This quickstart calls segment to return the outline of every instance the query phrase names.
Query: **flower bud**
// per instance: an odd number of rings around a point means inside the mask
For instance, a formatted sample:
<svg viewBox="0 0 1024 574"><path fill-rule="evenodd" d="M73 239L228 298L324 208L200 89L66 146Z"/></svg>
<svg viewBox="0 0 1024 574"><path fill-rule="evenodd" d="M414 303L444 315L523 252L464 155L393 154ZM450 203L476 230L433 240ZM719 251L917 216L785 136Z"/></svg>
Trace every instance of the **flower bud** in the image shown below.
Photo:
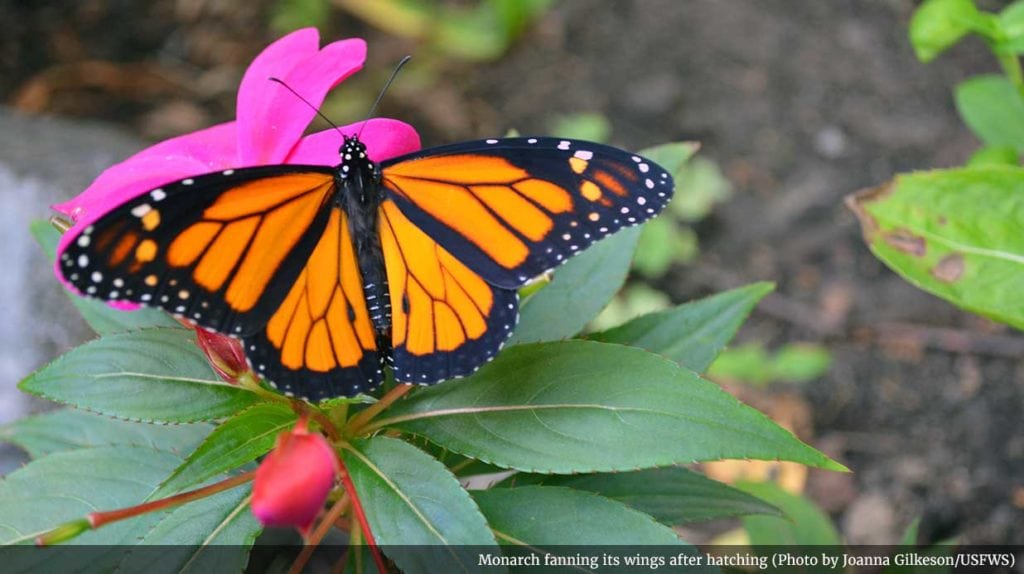
<svg viewBox="0 0 1024 574"><path fill-rule="evenodd" d="M276 447L261 463L255 474L251 507L256 518L265 526L292 526L297 528L306 536L334 486L339 471L337 457L332 447L321 434L308 432L305 419L300 419L295 428L278 436Z"/></svg>
<svg viewBox="0 0 1024 574"><path fill-rule="evenodd" d="M228 383L236 384L241 375L250 370L239 340L223 335L209 331L201 327L195 327L197 343L218 375Z"/></svg>

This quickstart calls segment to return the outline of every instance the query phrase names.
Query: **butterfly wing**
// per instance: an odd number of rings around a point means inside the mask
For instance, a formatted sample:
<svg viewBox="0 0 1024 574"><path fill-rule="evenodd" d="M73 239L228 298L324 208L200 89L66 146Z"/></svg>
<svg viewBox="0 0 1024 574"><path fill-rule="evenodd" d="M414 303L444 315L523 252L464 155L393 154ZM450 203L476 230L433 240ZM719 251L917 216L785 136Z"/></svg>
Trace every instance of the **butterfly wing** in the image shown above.
<svg viewBox="0 0 1024 574"><path fill-rule="evenodd" d="M671 176L654 162L619 149L595 143L553 138L509 138L483 140L430 149L382 162L382 186L408 220L489 283L507 289L519 287L532 278L556 266L594 242L619 229L641 223L659 213L671 198L674 183Z"/></svg>
<svg viewBox="0 0 1024 574"><path fill-rule="evenodd" d="M320 239L282 303L269 319L265 329L244 339L244 348L253 368L285 393L313 400L336 396L350 396L376 388L382 381L382 355L378 349L376 333L368 311L356 254L350 234L347 215L339 206L330 209L330 216Z"/></svg>
<svg viewBox="0 0 1024 574"><path fill-rule="evenodd" d="M493 357L509 337L517 319L518 295L516 291L491 285L407 218L393 200L385 200L380 208L380 234L391 302L393 370L397 381L429 384L470 374Z"/></svg>
<svg viewBox="0 0 1024 574"><path fill-rule="evenodd" d="M60 255L59 268L65 279L83 294L101 299L132 302L158 307L210 329L240 336L257 332L283 300L323 232L330 216L329 201L336 189L331 169L312 166L266 166L219 172L181 180L134 198L109 212L75 236Z"/></svg>

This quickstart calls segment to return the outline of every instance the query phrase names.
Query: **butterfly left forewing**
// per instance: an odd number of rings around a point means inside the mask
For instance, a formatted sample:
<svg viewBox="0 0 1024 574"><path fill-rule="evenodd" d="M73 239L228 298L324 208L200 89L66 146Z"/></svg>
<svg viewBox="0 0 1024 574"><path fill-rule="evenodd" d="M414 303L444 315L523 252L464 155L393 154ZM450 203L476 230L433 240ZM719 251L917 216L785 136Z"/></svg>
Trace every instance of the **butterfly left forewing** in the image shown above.
<svg viewBox="0 0 1024 574"><path fill-rule="evenodd" d="M477 141L429 149L382 163L383 185L405 217L487 281L505 288L515 288L585 249L590 244L622 228L642 223L660 212L671 198L674 184L670 175L657 164L636 154L592 142L553 138L508 138Z"/></svg>
<svg viewBox="0 0 1024 574"><path fill-rule="evenodd" d="M380 236L391 301L391 338L394 374L397 381L429 384L470 374L493 357L509 337L517 319L518 296L516 291L493 286L442 247L435 240L409 221L393 201L385 200L380 208Z"/></svg>
<svg viewBox="0 0 1024 574"><path fill-rule="evenodd" d="M105 214L72 238L59 256L58 267L64 278L83 294L105 300L130 302L158 307L207 328L229 334L244 335L259 329L284 297L323 230L328 214L327 206L335 188L331 170L312 166L268 166L217 172L173 182L132 199Z"/></svg>

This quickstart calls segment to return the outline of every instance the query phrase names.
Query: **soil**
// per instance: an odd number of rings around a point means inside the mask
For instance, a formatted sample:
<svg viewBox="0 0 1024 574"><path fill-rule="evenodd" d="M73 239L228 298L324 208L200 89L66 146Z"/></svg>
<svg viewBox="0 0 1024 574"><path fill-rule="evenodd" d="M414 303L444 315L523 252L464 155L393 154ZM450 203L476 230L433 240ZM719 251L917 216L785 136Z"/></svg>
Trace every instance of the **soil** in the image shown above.
<svg viewBox="0 0 1024 574"><path fill-rule="evenodd" d="M825 377L799 388L778 389L810 404L810 421L802 436L855 471L848 475L812 471L806 489L833 515L848 543L894 542L913 518L920 517L923 543L953 537L972 544L1024 543L1024 377L1022 340L1016 333L963 312L910 286L881 265L865 248L854 218L841 202L845 194L884 182L900 171L960 165L978 144L957 119L950 90L962 78L997 69L980 42L969 40L928 66L917 62L905 37L913 2L908 0L834 0L827 2L780 0L650 0L601 3L561 1L498 61L482 65L432 60L434 80L400 81L386 99L381 113L414 123L428 145L506 132L542 133L557 114L598 111L611 121L613 144L635 149L672 140L698 140L734 184L734 196L698 226L702 254L693 264L678 268L658 285L679 302L756 280L774 280L779 288L758 309L739 337L773 346L792 341L820 342L832 351L835 361ZM0 98L24 110L109 121L150 139L164 137L231 118L233 90L246 62L270 39L268 2L156 1L144 14L132 3L113 0L36 3L5 1L0 31ZM417 53L417 44L386 35L337 10L322 28L324 37L363 36L370 42L369 74L349 85L370 94L403 53Z"/></svg>

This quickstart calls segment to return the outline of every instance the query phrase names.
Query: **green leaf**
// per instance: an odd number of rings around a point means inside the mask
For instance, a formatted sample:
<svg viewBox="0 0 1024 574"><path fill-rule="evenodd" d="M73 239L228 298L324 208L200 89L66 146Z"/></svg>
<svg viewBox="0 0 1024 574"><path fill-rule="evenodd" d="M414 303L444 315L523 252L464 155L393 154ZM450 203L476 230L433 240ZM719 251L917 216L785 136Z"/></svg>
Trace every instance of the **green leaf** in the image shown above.
<svg viewBox="0 0 1024 574"><path fill-rule="evenodd" d="M772 283L760 282L717 294L706 298L686 303L670 310L642 316L616 328L588 335L591 340L635 346L663 355L696 372L703 372L734 336L755 305L775 287Z"/></svg>
<svg viewBox="0 0 1024 574"><path fill-rule="evenodd" d="M24 418L0 427L0 441L12 442L22 448L34 459L53 453L84 448L113 445L136 445L174 452L183 455L193 450L212 430L211 425L201 423L186 425L162 425L119 420L75 409L61 409Z"/></svg>
<svg viewBox="0 0 1024 574"><path fill-rule="evenodd" d="M657 522L652 517L620 503L592 493L554 486L527 486L513 489L497 488L472 492L473 496L494 532L503 545L539 547L550 546L611 546L650 545L685 546L672 529Z"/></svg>
<svg viewBox="0 0 1024 574"><path fill-rule="evenodd" d="M408 437L407 442L420 449L439 461L455 475L459 477L507 472L506 469L485 463L445 449L421 437Z"/></svg>
<svg viewBox="0 0 1024 574"><path fill-rule="evenodd" d="M920 518L915 518L908 526L900 540L899 545L904 546L911 546L909 547L917 546L917 542L919 534Z"/></svg>
<svg viewBox="0 0 1024 574"><path fill-rule="evenodd" d="M994 75L983 75L966 80L957 86L955 94L956 106L963 120L980 139L988 146L1010 146L1020 153L1024 153L1024 98L1009 80L1002 76Z"/></svg>
<svg viewBox="0 0 1024 574"><path fill-rule="evenodd" d="M644 315L667 310L672 307L671 300L665 292L653 288L644 283L632 283L623 288L609 303L603 311L589 324L588 328L595 332L611 329Z"/></svg>
<svg viewBox="0 0 1024 574"><path fill-rule="evenodd" d="M324 27L330 15L330 4L325 0L277 0L272 9L271 26L277 33L284 34L305 27Z"/></svg>
<svg viewBox="0 0 1024 574"><path fill-rule="evenodd" d="M779 380L793 382L806 382L819 378L825 374L831 365L832 360L831 353L823 346L805 343L794 343L783 346L775 355L772 366L775 377Z"/></svg>
<svg viewBox="0 0 1024 574"><path fill-rule="evenodd" d="M687 163L699 148L699 144L692 142L673 142L646 148L638 153L643 156L658 164L676 179L684 169Z"/></svg>
<svg viewBox="0 0 1024 574"><path fill-rule="evenodd" d="M478 564L478 551L483 547L492 547L498 552L497 544L483 517L473 501L454 476L439 462L420 450L401 440L379 436L366 440L356 441L342 454L377 542L402 571L408 574L419 572L452 572L483 571ZM430 549L410 547L443 545Z"/></svg>
<svg viewBox="0 0 1024 574"><path fill-rule="evenodd" d="M989 166L904 174L884 186L851 196L847 201L860 219L866 241L876 256L913 284L958 306L1020 329L1024 326L1024 254L1024 168Z"/></svg>
<svg viewBox="0 0 1024 574"><path fill-rule="evenodd" d="M991 165L1012 166L1019 166L1019 157L1017 151L1011 146L987 146L976 151L967 162L967 167L975 167Z"/></svg>
<svg viewBox="0 0 1024 574"><path fill-rule="evenodd" d="M747 483L736 484L738 488L763 500L781 509L787 518L763 516L750 516L743 518L743 525L748 534L751 546L770 545L784 546L823 545L839 546L843 543L830 519L819 508L806 498L788 493L773 483Z"/></svg>
<svg viewBox="0 0 1024 574"><path fill-rule="evenodd" d="M182 329L148 329L140 331L108 335L74 349L27 377L18 385L23 391L59 402L119 418L177 423L216 419L235 413L259 400L254 394L243 389L222 384L193 340L192 332Z"/></svg>
<svg viewBox="0 0 1024 574"><path fill-rule="evenodd" d="M805 343L797 343L787 344L774 354L769 354L759 343L752 343L725 350L719 355L708 369L708 375L716 380L731 380L759 386L763 386L778 381L797 383L807 382L818 378L825 374L831 364L831 354L822 346Z"/></svg>
<svg viewBox="0 0 1024 574"><path fill-rule="evenodd" d="M668 467L630 472L574 475L542 475L517 473L498 485L504 487L515 487L523 485L561 486L594 493L619 502L647 514L669 526L754 514L782 515L780 510L751 495L681 467Z"/></svg>
<svg viewBox="0 0 1024 574"><path fill-rule="evenodd" d="M913 552L919 555L930 558L944 558L951 555L956 546L954 541L942 541L928 547L918 546L918 539L919 529L921 518L915 518L905 531L899 543L898 552ZM882 574L944 574L953 570L949 566L892 564L882 570Z"/></svg>
<svg viewBox="0 0 1024 574"><path fill-rule="evenodd" d="M622 285L626 277L640 233L640 227L632 227L620 231L609 237L597 242L556 270L551 282L524 301L520 309L520 321L508 343L514 344L563 339L575 336L600 312Z"/></svg>
<svg viewBox="0 0 1024 574"><path fill-rule="evenodd" d="M611 132L611 124L601 113L578 113L556 117L552 123L550 132L553 136L578 139L596 142L606 142Z"/></svg>
<svg viewBox="0 0 1024 574"><path fill-rule="evenodd" d="M512 347L471 377L423 389L385 411L374 426L395 428L425 437L450 450L506 468L543 473L567 473L626 470L727 458L780 459L833 469L844 468L795 438L792 434L711 383L669 361L636 348L579 340Z"/></svg>
<svg viewBox="0 0 1024 574"><path fill-rule="evenodd" d="M123 311L111 308L102 301L76 295L69 290L65 290L71 301L92 329L101 335L152 327L183 328L180 324L163 311L155 308L142 308L132 311ZM51 262L55 260L57 247L61 234L46 221L38 220L32 222L30 228L32 234Z"/></svg>
<svg viewBox="0 0 1024 574"><path fill-rule="evenodd" d="M1000 48L1012 54L1019 54L1024 53L1024 0L1017 0L1004 8L999 15L999 27L1005 37L1004 41L1000 43Z"/></svg>
<svg viewBox="0 0 1024 574"><path fill-rule="evenodd" d="M279 433L295 425L296 415L289 407L274 403L261 403L245 409L219 425L206 439L162 485L157 496L167 496L239 467L256 459L272 449Z"/></svg>
<svg viewBox="0 0 1024 574"><path fill-rule="evenodd" d="M909 25L909 37L918 59L928 63L945 50L955 44L965 35L978 26L981 15L972 0L926 0L915 10Z"/></svg>
<svg viewBox="0 0 1024 574"><path fill-rule="evenodd" d="M634 270L649 278L657 278L665 275L673 263L684 263L695 258L698 250L696 235L691 229L669 217L660 217L646 223L642 229L633 263Z"/></svg>
<svg viewBox="0 0 1024 574"><path fill-rule="evenodd" d="M119 445L61 452L36 460L6 476L0 483L0 544L31 543L36 536L66 521L82 518L90 512L112 510L141 503L155 490L160 481L180 463L181 458L171 453L140 446ZM134 544L140 532L145 531L159 519L160 514L146 514L85 533L69 542L73 544L114 545Z"/></svg>
<svg viewBox="0 0 1024 574"><path fill-rule="evenodd" d="M670 207L671 212L686 221L693 222L703 219L710 213L714 205L723 201L729 197L732 189L729 181L722 173L716 163L706 158L698 157L690 160L675 173L676 192Z"/></svg>
<svg viewBox="0 0 1024 574"><path fill-rule="evenodd" d="M247 564L250 549L262 528L249 509L251 485L245 485L181 506L166 514L146 532L144 537L119 566L120 572L145 572L149 574L169 573L242 572Z"/></svg>

